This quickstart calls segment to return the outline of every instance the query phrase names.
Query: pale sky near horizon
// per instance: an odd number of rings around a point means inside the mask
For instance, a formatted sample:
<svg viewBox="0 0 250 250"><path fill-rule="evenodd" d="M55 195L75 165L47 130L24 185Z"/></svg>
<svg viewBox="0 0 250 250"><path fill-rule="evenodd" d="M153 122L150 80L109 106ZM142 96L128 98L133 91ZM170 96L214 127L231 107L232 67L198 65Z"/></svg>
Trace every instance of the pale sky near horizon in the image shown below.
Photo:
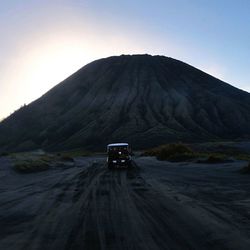
<svg viewBox="0 0 250 250"><path fill-rule="evenodd" d="M0 30L1 34L0 47L0 119L7 116L22 105L27 104L36 99L64 79L86 64L96 59L113 55L146 53L169 56L186 62L238 88L250 92L250 0L244 0L233 1L227 0L139 0L50 0L20 0L4 1L0 0Z"/></svg>

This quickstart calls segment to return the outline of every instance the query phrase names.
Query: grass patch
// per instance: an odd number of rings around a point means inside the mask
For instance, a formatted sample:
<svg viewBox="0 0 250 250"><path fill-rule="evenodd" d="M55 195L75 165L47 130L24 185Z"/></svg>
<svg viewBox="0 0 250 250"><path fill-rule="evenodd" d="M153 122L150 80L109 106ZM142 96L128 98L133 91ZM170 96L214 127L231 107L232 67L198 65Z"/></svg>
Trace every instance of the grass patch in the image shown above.
<svg viewBox="0 0 250 250"><path fill-rule="evenodd" d="M81 149L76 149L78 150L73 150L61 152L56 153L58 154L56 155L62 158L60 159L71 160L69 159L73 160L74 157L82 157L89 156L93 155L89 152L85 150Z"/></svg>
<svg viewBox="0 0 250 250"><path fill-rule="evenodd" d="M156 159L163 160L167 160L173 162L181 162L190 161L198 157L197 156L196 154L192 152L193 153L178 153L168 157L169 158L159 158L159 157Z"/></svg>
<svg viewBox="0 0 250 250"><path fill-rule="evenodd" d="M208 156L213 155L221 157L233 158L237 160L250 161L250 155L249 150L247 147L245 148L238 145L237 142L215 142L211 143L207 142L206 143L190 144L190 146L194 151L198 152L205 157L210 157ZM210 160L213 161L213 159Z"/></svg>
<svg viewBox="0 0 250 250"><path fill-rule="evenodd" d="M43 152L42 154L38 154L35 152L26 152L11 154L11 158L13 159L14 165L13 167L15 171L19 172L20 173L31 173L43 171L48 169L54 166L72 166L68 164L70 163L74 163L74 157L84 156L88 156L92 154L84 150L79 149L75 150L74 150L54 153L47 153Z"/></svg>
<svg viewBox="0 0 250 250"><path fill-rule="evenodd" d="M250 161L250 155L248 154L242 154L236 153L238 154L233 155L237 160Z"/></svg>
<svg viewBox="0 0 250 250"><path fill-rule="evenodd" d="M64 156L59 156L55 154L49 154L37 155L30 153L19 153L11 155L13 160L14 160L14 167L13 165L14 170L20 173L31 173L43 171L47 170L53 166L58 165L62 165L62 162L74 162L73 158Z"/></svg>
<svg viewBox="0 0 250 250"><path fill-rule="evenodd" d="M14 170L21 173L31 173L43 171L49 169L49 164L48 162L41 159L28 159L26 160L16 160L14 163Z"/></svg>
<svg viewBox="0 0 250 250"><path fill-rule="evenodd" d="M175 144L169 144L163 145L146 151L141 155L146 156L154 156L159 160L165 160L178 162L179 161L188 161L193 159L197 157L195 153L187 146L183 144L179 143Z"/></svg>
<svg viewBox="0 0 250 250"><path fill-rule="evenodd" d="M148 150L143 153L142 156L154 156L159 160L165 160L173 162L180 162L191 161L195 159L197 159L197 163L205 163L209 164L224 163L233 161L228 158L233 156L231 154L229 155L221 153L212 152L197 152L192 149L188 146L184 144L180 143L176 143L178 144L168 144L164 145L154 148Z"/></svg>
<svg viewBox="0 0 250 250"><path fill-rule="evenodd" d="M205 143L181 144L183 143L172 144L168 144L156 147L145 151L141 156L155 156L158 160L179 161L188 161L196 159L196 162L203 163L211 164L233 162L231 161L237 160L250 162L250 158L249 145L245 145L241 143L233 142L203 142Z"/></svg>
<svg viewBox="0 0 250 250"><path fill-rule="evenodd" d="M211 153L213 154L209 154L205 159L199 160L196 162L199 163L212 164L223 163L232 162L232 160L229 160L227 156L222 154L221 154Z"/></svg>

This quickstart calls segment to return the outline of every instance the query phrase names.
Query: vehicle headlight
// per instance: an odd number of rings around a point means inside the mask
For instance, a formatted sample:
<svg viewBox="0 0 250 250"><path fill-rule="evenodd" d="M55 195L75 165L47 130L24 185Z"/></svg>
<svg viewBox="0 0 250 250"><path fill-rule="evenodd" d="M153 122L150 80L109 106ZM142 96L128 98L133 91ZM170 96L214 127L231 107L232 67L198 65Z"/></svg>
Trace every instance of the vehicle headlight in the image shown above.
<svg viewBox="0 0 250 250"><path fill-rule="evenodd" d="M124 161L126 160L121 160L122 163L126 162Z"/></svg>
<svg viewBox="0 0 250 250"><path fill-rule="evenodd" d="M117 161L115 160L111 161L114 163L117 163Z"/></svg>

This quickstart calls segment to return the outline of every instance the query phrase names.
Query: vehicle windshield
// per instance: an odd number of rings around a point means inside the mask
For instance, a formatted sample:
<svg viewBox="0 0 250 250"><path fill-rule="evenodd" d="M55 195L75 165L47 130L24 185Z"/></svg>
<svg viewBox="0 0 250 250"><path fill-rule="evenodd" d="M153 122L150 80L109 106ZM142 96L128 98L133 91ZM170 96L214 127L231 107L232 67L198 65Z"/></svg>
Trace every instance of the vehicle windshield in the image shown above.
<svg viewBox="0 0 250 250"><path fill-rule="evenodd" d="M126 146L111 146L113 147L109 147L108 150L108 154L112 156L112 155L116 156L120 155L121 156L127 155L129 154L128 147Z"/></svg>

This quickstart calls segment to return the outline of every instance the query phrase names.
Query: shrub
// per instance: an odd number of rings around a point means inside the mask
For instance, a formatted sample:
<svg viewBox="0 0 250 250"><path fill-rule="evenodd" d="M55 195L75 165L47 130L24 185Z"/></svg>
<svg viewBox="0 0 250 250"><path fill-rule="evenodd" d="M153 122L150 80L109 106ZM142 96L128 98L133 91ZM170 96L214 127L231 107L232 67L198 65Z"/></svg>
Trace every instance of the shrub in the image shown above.
<svg viewBox="0 0 250 250"><path fill-rule="evenodd" d="M242 154L237 154L233 156L238 160L249 161L250 161L250 155L245 153L244 154L240 153Z"/></svg>
<svg viewBox="0 0 250 250"><path fill-rule="evenodd" d="M67 151L61 152L56 154L59 156L61 156L61 158L65 158L65 160L71 158L85 156L90 156L91 154L91 153L85 150L81 149L78 149L74 150ZM58 155L59 154L61 155Z"/></svg>
<svg viewBox="0 0 250 250"><path fill-rule="evenodd" d="M215 154L211 154L204 160L199 160L198 163L205 163L210 164L223 163L230 162L232 161L228 159L225 155Z"/></svg>
<svg viewBox="0 0 250 250"><path fill-rule="evenodd" d="M14 170L21 173L31 173L43 171L48 169L54 166L64 166L64 163L69 162L74 162L74 160L71 156L62 154L60 152L60 155L56 154L52 154L36 155L26 152L28 153L21 153L15 154L11 157L14 159Z"/></svg>
<svg viewBox="0 0 250 250"><path fill-rule="evenodd" d="M177 153L179 154L175 154L171 156L169 156L167 160L174 162L180 162L192 160L197 157L195 153Z"/></svg>
<svg viewBox="0 0 250 250"><path fill-rule="evenodd" d="M49 164L47 162L40 160L19 160L21 161L16 161L14 165L14 170L21 173L30 173L43 171L48 169L49 168Z"/></svg>
<svg viewBox="0 0 250 250"><path fill-rule="evenodd" d="M160 147L158 152L156 156L158 160L168 160L175 157L179 156L180 157L184 155L191 154L194 152L189 148L183 144L167 144L169 145L164 145Z"/></svg>
<svg viewBox="0 0 250 250"><path fill-rule="evenodd" d="M145 151L140 155L142 156L156 156L157 155L159 151L159 147L157 148L155 148L149 149Z"/></svg>
<svg viewBox="0 0 250 250"><path fill-rule="evenodd" d="M155 157L159 160L180 161L184 161L192 159L196 157L195 153L187 146L183 144L179 143L175 144L168 144L160 146L156 148L151 149L146 151L141 155L146 156L157 156Z"/></svg>

